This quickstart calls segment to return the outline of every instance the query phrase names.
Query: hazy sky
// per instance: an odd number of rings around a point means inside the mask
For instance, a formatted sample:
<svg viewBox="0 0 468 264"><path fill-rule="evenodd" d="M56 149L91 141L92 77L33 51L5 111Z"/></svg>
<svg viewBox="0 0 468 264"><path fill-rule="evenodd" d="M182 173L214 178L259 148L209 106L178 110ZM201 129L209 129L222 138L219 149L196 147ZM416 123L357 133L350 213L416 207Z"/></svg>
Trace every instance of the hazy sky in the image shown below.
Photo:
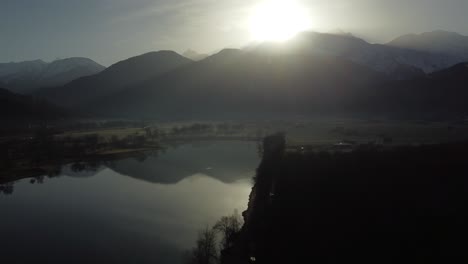
<svg viewBox="0 0 468 264"><path fill-rule="evenodd" d="M251 39L248 23L252 8L262 0L249 0L46 0L0 0L0 62L39 59L50 60L74 56L89 57L106 66L126 58L150 51L165 49L170 49L180 52L190 48L202 52L211 52L226 47L238 47L248 43ZM354 33L372 42L386 42L399 35L409 33L417 33L439 29L455 31L468 36L468 0L297 0L307 9L314 30L321 31L340 30Z"/></svg>

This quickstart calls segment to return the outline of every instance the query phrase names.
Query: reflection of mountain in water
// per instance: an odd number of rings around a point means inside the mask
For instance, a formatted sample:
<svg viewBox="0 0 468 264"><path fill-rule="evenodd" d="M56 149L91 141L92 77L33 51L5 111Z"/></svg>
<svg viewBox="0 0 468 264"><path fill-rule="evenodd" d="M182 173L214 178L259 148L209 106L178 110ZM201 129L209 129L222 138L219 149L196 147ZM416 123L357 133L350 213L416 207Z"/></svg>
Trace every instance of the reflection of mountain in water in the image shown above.
<svg viewBox="0 0 468 264"><path fill-rule="evenodd" d="M66 176L76 178L86 178L95 176L107 168L123 175L153 183L168 184L175 184L188 177L198 174L202 174L216 179L224 183L231 183L243 179L251 178L259 162L257 144L253 142L231 141L206 141L180 145L163 151L143 154L132 158L111 161L107 160L81 161L59 167L57 171L46 176L40 173L36 176L26 177L32 184L44 182L45 177L49 178L53 177ZM14 183L20 179L7 180L4 182L0 182L0 194L12 194L14 190Z"/></svg>
<svg viewBox="0 0 468 264"><path fill-rule="evenodd" d="M226 183L230 183L240 179L251 177L259 161L255 144L244 142L197 142L199 143L188 144L180 146L174 149L170 149L165 153L161 153L158 157L150 156L145 161L140 161L133 159L127 159L109 163L108 167L120 174L155 183L171 184L176 183L187 177L197 173L202 173Z"/></svg>

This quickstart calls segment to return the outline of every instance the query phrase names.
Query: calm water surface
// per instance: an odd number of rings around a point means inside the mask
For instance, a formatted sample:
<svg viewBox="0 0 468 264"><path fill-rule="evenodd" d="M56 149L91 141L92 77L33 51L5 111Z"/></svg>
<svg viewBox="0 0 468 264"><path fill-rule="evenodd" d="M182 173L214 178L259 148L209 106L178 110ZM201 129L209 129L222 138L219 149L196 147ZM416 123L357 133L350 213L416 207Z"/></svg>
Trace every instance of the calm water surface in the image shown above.
<svg viewBox="0 0 468 264"><path fill-rule="evenodd" d="M111 162L92 171L74 172L69 165L63 168L60 177L45 178L42 183L31 183L30 179L22 180L14 183L12 195L0 194L0 263L181 263L183 253L194 245L198 230L208 225L212 225L220 217L231 213L236 209L243 212L246 208L251 186L251 179L258 164L259 160L255 143L239 142L204 142L183 145L149 157L145 160L129 159Z"/></svg>

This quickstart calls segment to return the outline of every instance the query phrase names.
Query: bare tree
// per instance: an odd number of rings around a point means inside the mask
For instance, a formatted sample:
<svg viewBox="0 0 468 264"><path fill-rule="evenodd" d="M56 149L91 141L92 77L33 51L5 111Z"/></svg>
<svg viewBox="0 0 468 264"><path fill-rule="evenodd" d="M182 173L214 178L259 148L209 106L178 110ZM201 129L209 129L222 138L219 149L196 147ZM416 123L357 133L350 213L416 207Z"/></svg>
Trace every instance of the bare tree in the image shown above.
<svg viewBox="0 0 468 264"><path fill-rule="evenodd" d="M187 263L192 264L212 264L220 262L220 252L233 246L242 226L242 219L236 209L232 215L222 217L212 228L207 227L199 232L196 245L192 250L191 254Z"/></svg>
<svg viewBox="0 0 468 264"><path fill-rule="evenodd" d="M212 229L207 226L205 229L199 232L197 241L196 246L192 252L192 258L190 262L192 264L213 264L217 263L219 258L217 249L216 244L216 230Z"/></svg>
<svg viewBox="0 0 468 264"><path fill-rule="evenodd" d="M229 216L224 216L214 225L213 229L221 234L221 239L220 246L221 250L227 249L233 246L233 244L242 226L242 219L237 210L235 210L233 214Z"/></svg>

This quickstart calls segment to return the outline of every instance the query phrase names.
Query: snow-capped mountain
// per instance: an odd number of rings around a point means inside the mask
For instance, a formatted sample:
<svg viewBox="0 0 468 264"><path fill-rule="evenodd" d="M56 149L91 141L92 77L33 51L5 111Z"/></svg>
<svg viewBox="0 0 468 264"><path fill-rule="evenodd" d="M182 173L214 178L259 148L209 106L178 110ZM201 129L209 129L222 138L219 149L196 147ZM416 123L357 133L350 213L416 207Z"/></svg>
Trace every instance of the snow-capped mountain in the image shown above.
<svg viewBox="0 0 468 264"><path fill-rule="evenodd" d="M160 51L156 52L151 52L137 56L115 63L99 73L74 80L62 86L41 88L32 94L46 99L58 105L69 106L81 103L89 102L99 97L103 97L120 91L126 87L131 86L149 79L169 72L175 69L193 62L193 61L178 54L172 51Z"/></svg>
<svg viewBox="0 0 468 264"><path fill-rule="evenodd" d="M365 41L350 34L332 34L312 32L307 32L299 35L296 38L285 44L264 43L254 48L263 50L288 53L296 53L311 54L321 56L334 56L346 59L359 64L367 66L379 72L385 73L397 79L403 79L418 73L430 73L450 67L456 64L468 60L463 56L458 56L448 53L432 52L428 49L424 50L418 50L401 47L379 44L372 44Z"/></svg>
<svg viewBox="0 0 468 264"><path fill-rule="evenodd" d="M5 87L17 93L29 93L41 87L60 86L78 78L98 73L105 69L105 67L87 58L67 58L47 63L41 60L5 63L0 63L0 84Z"/></svg>

